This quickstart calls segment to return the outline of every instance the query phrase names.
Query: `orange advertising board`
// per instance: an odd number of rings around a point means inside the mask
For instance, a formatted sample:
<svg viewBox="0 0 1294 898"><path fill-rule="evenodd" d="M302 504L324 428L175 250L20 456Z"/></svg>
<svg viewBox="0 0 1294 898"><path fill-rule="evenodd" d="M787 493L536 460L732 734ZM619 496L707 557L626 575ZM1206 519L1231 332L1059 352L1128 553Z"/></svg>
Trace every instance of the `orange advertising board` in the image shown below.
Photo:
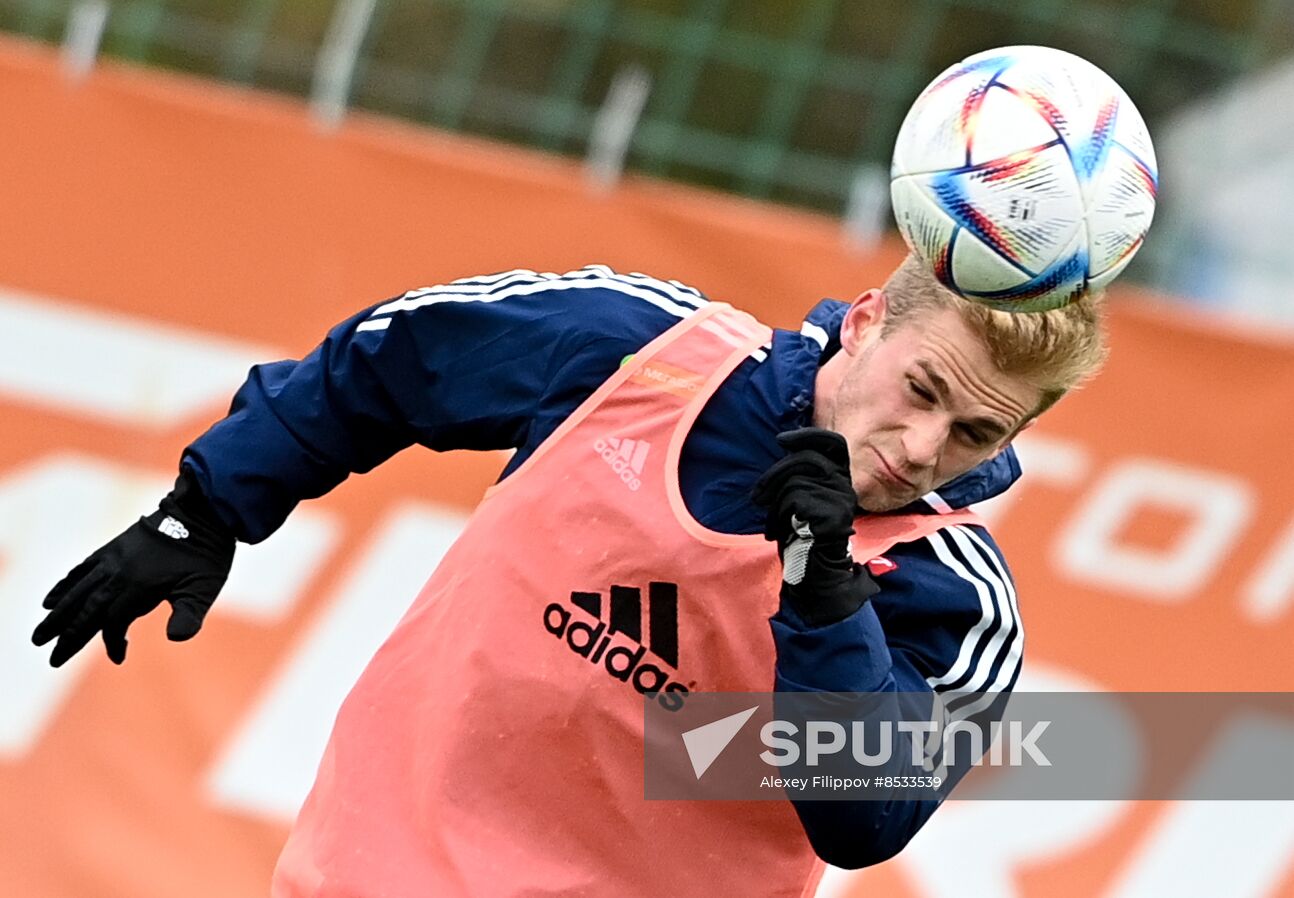
<svg viewBox="0 0 1294 898"><path fill-rule="evenodd" d="M0 106L8 126L0 148L0 312L8 345L0 361L0 661L0 880L5 894L50 898L262 895L294 809L308 784L338 701L503 464L498 454L409 452L300 509L280 534L246 550L202 634L190 644L167 644L162 614L135 625L127 664L113 668L96 645L56 672L27 641L45 591L88 551L148 510L169 485L181 447L222 413L250 363L305 354L332 324L366 305L417 286L517 267L564 271L595 261L684 281L784 327L821 296L847 297L882 280L902 252L893 242L864 253L847 247L832 219L638 179L603 194L588 187L576 163L358 115L333 132L319 130L299 102L105 64L79 84L64 78L50 49L0 40ZM984 509L1013 566L1028 632L1024 688L1294 691L1294 483L1285 460L1294 416L1294 344L1238 333L1126 292L1112 301L1113 359L1102 378L1049 413L1019 446L1027 476L1009 496ZM900 858L872 870L828 876L822 894L940 898L1207 895L1294 897L1294 814L1286 803L951 802ZM1219 746L1201 745L1193 762L1206 763Z"/></svg>

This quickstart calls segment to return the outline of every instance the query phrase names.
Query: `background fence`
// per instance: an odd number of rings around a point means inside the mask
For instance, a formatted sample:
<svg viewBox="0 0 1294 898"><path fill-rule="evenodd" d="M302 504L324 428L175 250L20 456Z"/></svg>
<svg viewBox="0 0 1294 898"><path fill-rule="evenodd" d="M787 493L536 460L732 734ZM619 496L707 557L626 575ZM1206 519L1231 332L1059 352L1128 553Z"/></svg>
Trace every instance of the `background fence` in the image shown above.
<svg viewBox="0 0 1294 898"><path fill-rule="evenodd" d="M315 81L319 52L346 7L362 20L349 101L356 107L568 154L586 153L599 108L619 72L641 70L650 80L650 92L627 153L630 169L842 215L866 185L884 178L897 125L920 88L947 64L989 46L1040 42L1081 54L1106 69L1129 91L1157 136L1167 137L1175 117L1277 62L1294 49L1294 15L1287 0L699 0L216 0L120 0L111 3L103 39L103 51L118 58L181 69L239 84L305 95ZM0 28L50 41L63 39L72 0L0 0ZM1153 241L1144 261L1135 262L1128 277L1180 286L1170 269L1196 254ZM1175 159L1164 165L1165 216L1186 215L1173 207Z"/></svg>

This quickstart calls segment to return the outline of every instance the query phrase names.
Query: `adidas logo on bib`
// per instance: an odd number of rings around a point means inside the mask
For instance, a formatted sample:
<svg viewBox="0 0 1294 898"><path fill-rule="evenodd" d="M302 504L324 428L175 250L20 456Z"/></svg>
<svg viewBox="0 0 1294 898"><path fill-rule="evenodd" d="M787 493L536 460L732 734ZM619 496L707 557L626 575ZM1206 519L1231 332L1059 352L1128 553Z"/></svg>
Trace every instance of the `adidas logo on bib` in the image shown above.
<svg viewBox="0 0 1294 898"><path fill-rule="evenodd" d="M570 602L575 610L560 602L551 603L544 610L544 627L574 653L642 694L652 693L666 710L676 711L681 708L689 687L670 678L678 666L678 587L674 583L650 582L648 588L648 642L644 644L642 636L642 593L637 587L611 586L609 620L603 617L602 593L577 591L571 593ZM575 608L592 616L592 622L585 622ZM618 633L628 639L615 640ZM647 658L649 648L653 657Z"/></svg>
<svg viewBox="0 0 1294 898"><path fill-rule="evenodd" d="M648 441L613 438L599 438L594 445L595 451L611 468L625 485L632 491L640 490L644 464L651 447Z"/></svg>

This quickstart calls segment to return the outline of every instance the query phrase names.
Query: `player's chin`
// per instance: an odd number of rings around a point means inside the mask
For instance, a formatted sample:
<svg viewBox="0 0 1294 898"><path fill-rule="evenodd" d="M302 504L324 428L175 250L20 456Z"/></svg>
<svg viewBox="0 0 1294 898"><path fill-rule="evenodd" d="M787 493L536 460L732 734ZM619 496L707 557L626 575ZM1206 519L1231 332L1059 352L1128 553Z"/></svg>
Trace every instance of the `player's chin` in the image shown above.
<svg viewBox="0 0 1294 898"><path fill-rule="evenodd" d="M860 507L869 512L878 513L894 511L903 507L921 497L915 490L896 490L887 488L883 485L874 481L867 483L863 489L856 488L858 495Z"/></svg>

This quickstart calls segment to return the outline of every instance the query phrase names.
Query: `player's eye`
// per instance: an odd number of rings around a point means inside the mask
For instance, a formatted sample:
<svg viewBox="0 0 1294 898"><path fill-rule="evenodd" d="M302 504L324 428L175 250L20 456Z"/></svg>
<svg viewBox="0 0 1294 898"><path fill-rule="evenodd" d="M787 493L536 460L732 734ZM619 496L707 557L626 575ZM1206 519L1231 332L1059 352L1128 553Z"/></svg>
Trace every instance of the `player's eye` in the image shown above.
<svg viewBox="0 0 1294 898"><path fill-rule="evenodd" d="M913 394L924 402L933 403L935 399L933 392L928 389L915 379L909 378L908 381L910 389Z"/></svg>
<svg viewBox="0 0 1294 898"><path fill-rule="evenodd" d="M981 447L987 445L992 442L988 435L969 425L964 425L959 428L964 440L974 446Z"/></svg>

